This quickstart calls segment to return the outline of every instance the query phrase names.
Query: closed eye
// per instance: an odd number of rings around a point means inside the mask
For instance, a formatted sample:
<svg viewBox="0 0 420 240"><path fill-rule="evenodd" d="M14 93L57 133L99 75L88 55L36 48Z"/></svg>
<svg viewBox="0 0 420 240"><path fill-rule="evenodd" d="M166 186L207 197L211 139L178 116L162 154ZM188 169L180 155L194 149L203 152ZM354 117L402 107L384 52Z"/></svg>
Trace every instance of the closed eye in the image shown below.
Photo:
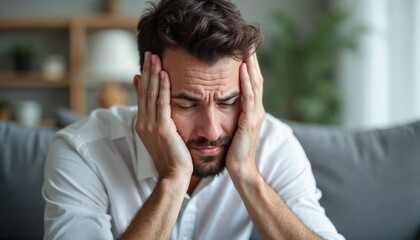
<svg viewBox="0 0 420 240"><path fill-rule="evenodd" d="M224 101L219 102L218 105L222 106L226 106L226 107L235 105L239 99L239 96L235 96L235 97L228 99Z"/></svg>
<svg viewBox="0 0 420 240"><path fill-rule="evenodd" d="M197 106L197 104L177 104L177 106L181 109L186 110L191 109Z"/></svg>
<svg viewBox="0 0 420 240"><path fill-rule="evenodd" d="M223 106L231 106L235 104L237 102L235 101L233 102L223 102L218 104L218 105Z"/></svg>

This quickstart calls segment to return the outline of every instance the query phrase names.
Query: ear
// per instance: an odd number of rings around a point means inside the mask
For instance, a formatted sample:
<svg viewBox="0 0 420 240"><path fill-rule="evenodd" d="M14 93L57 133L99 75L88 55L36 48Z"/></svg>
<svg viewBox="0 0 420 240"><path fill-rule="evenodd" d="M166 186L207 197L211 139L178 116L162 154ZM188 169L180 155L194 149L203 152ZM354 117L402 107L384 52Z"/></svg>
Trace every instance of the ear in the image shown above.
<svg viewBox="0 0 420 240"><path fill-rule="evenodd" d="M136 94L139 86L139 84L141 80L141 75L135 75L133 79L133 83L134 89L136 92Z"/></svg>

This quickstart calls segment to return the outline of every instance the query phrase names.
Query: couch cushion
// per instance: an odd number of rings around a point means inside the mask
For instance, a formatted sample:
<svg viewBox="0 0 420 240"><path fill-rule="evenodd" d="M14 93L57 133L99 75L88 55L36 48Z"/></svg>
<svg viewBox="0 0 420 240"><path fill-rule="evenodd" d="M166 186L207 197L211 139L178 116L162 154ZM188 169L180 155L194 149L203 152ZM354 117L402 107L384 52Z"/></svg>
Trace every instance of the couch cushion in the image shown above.
<svg viewBox="0 0 420 240"><path fill-rule="evenodd" d="M321 203L325 208L327 214L340 232L348 239L419 239L420 223L420 121L407 125L387 129L358 132L345 131L339 128L291 124L295 134L305 150L312 165L317 184L323 194Z"/></svg>
<svg viewBox="0 0 420 240"><path fill-rule="evenodd" d="M60 129L63 128L77 121L82 119L83 117L82 115L73 111L69 109L64 107L59 107L55 112L56 127Z"/></svg>
<svg viewBox="0 0 420 240"><path fill-rule="evenodd" d="M43 218L44 202L41 195L41 190L43 182L43 175L44 163L48 149L55 131L52 129L32 129L4 122L0 122L0 226L0 239L42 239L43 235Z"/></svg>

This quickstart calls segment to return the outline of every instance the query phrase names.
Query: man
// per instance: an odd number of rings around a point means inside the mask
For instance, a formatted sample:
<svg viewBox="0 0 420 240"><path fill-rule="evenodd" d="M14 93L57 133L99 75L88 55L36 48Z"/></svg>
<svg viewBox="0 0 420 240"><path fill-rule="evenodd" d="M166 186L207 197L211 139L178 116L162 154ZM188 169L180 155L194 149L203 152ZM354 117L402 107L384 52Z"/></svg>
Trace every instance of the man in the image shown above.
<svg viewBox="0 0 420 240"><path fill-rule="evenodd" d="M46 165L43 194L46 201L45 218L45 239L98 239L249 239L253 225L263 239L342 239L326 216L318 202L320 194L316 187L309 163L300 145L287 126L265 113L262 102L263 80L255 52L262 40L259 28L245 23L235 5L227 0L162 0L150 8L140 21L138 39L142 70L141 76L135 76L133 81L138 97L138 106L134 108L122 107L96 111L86 120L73 125L58 134L52 145Z"/></svg>

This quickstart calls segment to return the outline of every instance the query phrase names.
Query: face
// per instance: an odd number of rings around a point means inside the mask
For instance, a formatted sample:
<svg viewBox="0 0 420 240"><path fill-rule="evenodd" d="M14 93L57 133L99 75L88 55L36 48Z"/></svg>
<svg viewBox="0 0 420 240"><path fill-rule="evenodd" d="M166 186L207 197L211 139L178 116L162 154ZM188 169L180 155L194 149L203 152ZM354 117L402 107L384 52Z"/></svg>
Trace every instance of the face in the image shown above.
<svg viewBox="0 0 420 240"><path fill-rule="evenodd" d="M212 65L203 62L195 58L183 50L166 49L163 58L163 69L168 72L171 83L171 115L174 122L180 135L186 144L192 156L194 169L193 176L202 177L212 176L222 172L225 166L225 157L234 133L237 127L238 117L241 110L241 101L239 77L239 70L241 62L231 58L224 58Z"/></svg>

